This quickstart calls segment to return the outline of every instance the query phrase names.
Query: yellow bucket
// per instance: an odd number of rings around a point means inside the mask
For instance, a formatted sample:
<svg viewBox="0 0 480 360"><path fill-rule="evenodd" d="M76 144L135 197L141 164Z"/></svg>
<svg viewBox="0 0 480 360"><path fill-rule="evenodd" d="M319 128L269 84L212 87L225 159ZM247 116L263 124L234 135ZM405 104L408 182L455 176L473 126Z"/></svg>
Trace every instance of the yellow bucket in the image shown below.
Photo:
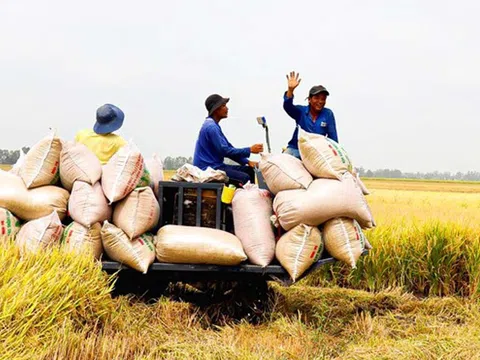
<svg viewBox="0 0 480 360"><path fill-rule="evenodd" d="M224 186L223 189L221 199L222 202L226 204L231 204L235 193L236 189L234 185L229 185L231 186Z"/></svg>

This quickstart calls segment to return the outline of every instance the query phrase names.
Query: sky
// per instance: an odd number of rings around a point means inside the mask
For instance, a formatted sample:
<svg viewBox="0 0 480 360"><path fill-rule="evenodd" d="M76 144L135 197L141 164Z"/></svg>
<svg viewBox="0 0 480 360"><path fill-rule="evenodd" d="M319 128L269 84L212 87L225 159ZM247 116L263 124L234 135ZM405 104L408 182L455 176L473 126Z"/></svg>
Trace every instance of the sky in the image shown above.
<svg viewBox="0 0 480 360"><path fill-rule="evenodd" d="M339 139L356 166L372 169L395 168L404 171L480 171L480 108L475 104L480 96L480 1L412 0L397 1L247 0L238 1L196 0L155 1L85 0L75 2L56 0L2 0L0 8L0 93L1 118L0 149L16 149L34 144L54 128L62 139L71 140L79 129L94 127L96 108L105 103L115 104L125 112L125 122L119 134L135 142L145 156L192 156L199 129L206 116L204 101L212 92L231 98L229 117L220 123L231 144L241 148L265 141L264 131L256 122L256 116L265 116L269 124L272 152L280 152L292 136L295 124L282 109L283 95L287 87L286 74L292 70L299 71L302 82L295 92L295 104L304 104L310 87L321 83L331 92L327 105L335 114Z"/></svg>

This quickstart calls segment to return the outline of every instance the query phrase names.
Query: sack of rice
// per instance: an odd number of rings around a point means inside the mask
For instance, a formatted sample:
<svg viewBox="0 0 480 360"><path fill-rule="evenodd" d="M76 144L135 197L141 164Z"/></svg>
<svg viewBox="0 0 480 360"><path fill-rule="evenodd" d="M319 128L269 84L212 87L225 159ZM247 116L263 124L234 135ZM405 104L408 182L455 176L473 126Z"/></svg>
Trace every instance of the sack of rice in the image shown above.
<svg viewBox="0 0 480 360"><path fill-rule="evenodd" d="M313 264L320 258L323 252L323 246L321 234L318 228L300 224L295 227L282 236L279 240L276 247L276 257L280 263L288 272L294 282Z"/></svg>
<svg viewBox="0 0 480 360"><path fill-rule="evenodd" d="M102 186L98 182L93 185L80 181L76 181L73 186L68 205L70 217L75 221L88 228L89 227L98 222L102 223L106 220L111 220L112 212L111 206L108 205L108 201L103 193Z"/></svg>
<svg viewBox="0 0 480 360"><path fill-rule="evenodd" d="M28 222L22 226L16 237L15 244L20 248L22 255L26 252L38 252L38 251L52 246L60 241L62 234L63 227L57 213L54 210L50 215L34 220Z"/></svg>
<svg viewBox="0 0 480 360"><path fill-rule="evenodd" d="M62 147L61 140L56 135L53 130L50 134L42 139L32 147L26 155L20 169L19 173L28 189L45 185L54 184L58 181L59 173L60 154Z"/></svg>
<svg viewBox="0 0 480 360"><path fill-rule="evenodd" d="M209 228L184 226L178 225L165 225L157 232L156 241L156 253L158 261L162 262L171 263L203 264L222 265L237 265L247 259L239 239L234 235L221 230Z"/></svg>
<svg viewBox="0 0 480 360"><path fill-rule="evenodd" d="M105 195L110 202L110 204L124 198L137 187L144 172L144 159L137 147L133 142L130 142L124 146L109 160L107 164L103 166L103 171L101 183Z"/></svg>
<svg viewBox="0 0 480 360"><path fill-rule="evenodd" d="M16 235L19 231L21 227L20 220L13 215L9 210L0 207L0 244L5 244L11 241L14 241Z"/></svg>
<svg viewBox="0 0 480 360"><path fill-rule="evenodd" d="M268 187L273 194L277 194L279 191L298 189L307 189L313 180L312 177L300 160L288 154L282 154L262 154L259 164L259 168Z"/></svg>
<svg viewBox="0 0 480 360"><path fill-rule="evenodd" d="M60 154L60 179L64 188L71 191L75 181L81 181L92 185L101 179L102 171L102 167L100 162L94 153L89 150L86 146L80 143L70 142L63 142L62 146L62 150Z"/></svg>
<svg viewBox="0 0 480 360"><path fill-rule="evenodd" d="M303 163L308 170L314 177L321 178L328 178L341 180L343 174L352 170L352 165L346 151L336 142L322 135L309 133L301 129L300 128L298 140L299 149Z"/></svg>
<svg viewBox="0 0 480 360"><path fill-rule="evenodd" d="M273 205L274 211L280 224L284 229L289 230L302 223L312 226L318 226L331 219L338 217L347 217L355 219L360 223L363 228L371 228L375 225L374 220L367 202L364 196L350 173L345 173L341 181L330 179L317 179L313 181L308 190L294 190L282 191L275 197Z"/></svg>
<svg viewBox="0 0 480 360"><path fill-rule="evenodd" d="M58 214L61 220L66 216L68 199L70 194L67 190L56 186L44 186L28 190L20 177L4 171L0 171L0 206L10 211L16 216L23 220L32 220L40 218L50 214L54 209Z"/></svg>
<svg viewBox="0 0 480 360"><path fill-rule="evenodd" d="M142 187L151 186L152 181L150 172L148 168L147 169L146 164L144 161L144 169L139 181L137 185L136 184L136 188Z"/></svg>
<svg viewBox="0 0 480 360"><path fill-rule="evenodd" d="M346 218L336 218L325 223L323 229L323 238L326 250L328 251L331 256L349 265L353 268L356 268L356 263L362 253L366 248L366 239L358 222L352 219Z"/></svg>
<svg viewBox="0 0 480 360"><path fill-rule="evenodd" d="M40 217L45 216L53 210L57 212L60 220L64 219L67 213L67 207L70 194L68 191L60 187L51 185L35 188L27 191L27 196L29 208L30 209L26 214L17 215L24 220L36 219Z"/></svg>
<svg viewBox="0 0 480 360"><path fill-rule="evenodd" d="M113 211L113 223L124 231L131 240L152 229L158 224L160 212L159 204L151 188L149 187L142 187L134 190L125 198L116 204Z"/></svg>
<svg viewBox="0 0 480 360"><path fill-rule="evenodd" d="M105 221L102 228L101 233L102 241L104 250L110 259L126 265L145 274L147 273L148 269L155 259L155 249L151 241L148 236L139 237L131 241L123 231L107 221Z"/></svg>
<svg viewBox="0 0 480 360"><path fill-rule="evenodd" d="M270 219L272 215L272 200L268 191L259 189L257 185L247 183L243 188L236 190L232 203L235 234L240 240L247 255L251 263L264 267L270 264L274 257L275 253L275 237Z"/></svg>
<svg viewBox="0 0 480 360"><path fill-rule="evenodd" d="M20 170L24 162L25 156L25 154L21 148L19 151L19 157L16 162L9 171L11 173L15 175L20 176Z"/></svg>
<svg viewBox="0 0 480 360"><path fill-rule="evenodd" d="M159 182L164 180L163 169L163 164L156 154L153 154L152 158L148 159L145 160L146 167L148 168L151 176L151 182L150 186L153 188L155 196L158 198L159 184Z"/></svg>
<svg viewBox="0 0 480 360"><path fill-rule="evenodd" d="M145 241L148 240L154 247L155 245L155 237L152 233L148 232L147 232L136 238L138 239L142 239L140 240Z"/></svg>
<svg viewBox="0 0 480 360"><path fill-rule="evenodd" d="M102 227L100 223L95 223L89 229L79 223L74 221L64 229L62 239L65 249L79 254L84 253L94 256L95 259L100 259L103 252L103 248L101 236L101 229Z"/></svg>

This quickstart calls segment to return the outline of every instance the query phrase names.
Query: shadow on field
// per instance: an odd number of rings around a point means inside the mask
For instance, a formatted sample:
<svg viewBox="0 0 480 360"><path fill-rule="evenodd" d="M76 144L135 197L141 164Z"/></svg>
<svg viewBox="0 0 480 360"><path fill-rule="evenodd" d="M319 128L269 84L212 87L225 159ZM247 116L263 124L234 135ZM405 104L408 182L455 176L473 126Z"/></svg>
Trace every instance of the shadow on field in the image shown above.
<svg viewBox="0 0 480 360"><path fill-rule="evenodd" d="M162 299L167 299L173 301L190 303L201 319L202 324L209 325L222 325L244 321L253 324L259 324L269 318L278 296L272 288L264 281L245 281L241 282L223 281L206 281L187 283L178 282L174 283L162 282L130 272L125 272L116 278L114 289L112 293L112 297L123 296L128 296L137 301L153 304Z"/></svg>
<svg viewBox="0 0 480 360"><path fill-rule="evenodd" d="M203 327L212 327L245 322L256 325L274 321L277 319L286 318L335 334L359 316L377 317L400 311L414 312L425 303L410 293L406 293L400 288L375 293L338 287L321 287L305 286L300 284L285 288L276 282L254 281L235 282L225 281L183 283L149 282L147 277L130 278L124 274L116 279L112 297L126 295L133 300L155 305L158 301L166 301L188 303L191 307L190 312Z"/></svg>

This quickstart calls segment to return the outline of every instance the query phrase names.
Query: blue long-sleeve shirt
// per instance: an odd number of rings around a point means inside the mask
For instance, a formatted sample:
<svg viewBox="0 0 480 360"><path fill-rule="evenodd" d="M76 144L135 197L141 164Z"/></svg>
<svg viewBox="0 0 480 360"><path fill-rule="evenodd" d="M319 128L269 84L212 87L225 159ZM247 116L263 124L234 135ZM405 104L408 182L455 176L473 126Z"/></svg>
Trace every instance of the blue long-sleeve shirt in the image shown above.
<svg viewBox="0 0 480 360"><path fill-rule="evenodd" d="M251 155L249 147L245 148L235 148L226 138L221 129L220 125L211 118L207 118L204 122L200 130L196 144L193 162L193 165L203 170L209 167L217 169L223 165L225 157L230 159L242 165L246 165L248 162L248 157Z"/></svg>
<svg viewBox="0 0 480 360"><path fill-rule="evenodd" d="M295 129L292 137L287 146L298 150L298 126L300 126L305 131L322 135L326 135L334 141L338 142L335 119L333 112L327 108L323 108L320 112L315 122L313 120L310 113L310 106L294 105L293 102L293 98L288 98L285 92L284 97L283 107L287 114L295 120L298 125Z"/></svg>

